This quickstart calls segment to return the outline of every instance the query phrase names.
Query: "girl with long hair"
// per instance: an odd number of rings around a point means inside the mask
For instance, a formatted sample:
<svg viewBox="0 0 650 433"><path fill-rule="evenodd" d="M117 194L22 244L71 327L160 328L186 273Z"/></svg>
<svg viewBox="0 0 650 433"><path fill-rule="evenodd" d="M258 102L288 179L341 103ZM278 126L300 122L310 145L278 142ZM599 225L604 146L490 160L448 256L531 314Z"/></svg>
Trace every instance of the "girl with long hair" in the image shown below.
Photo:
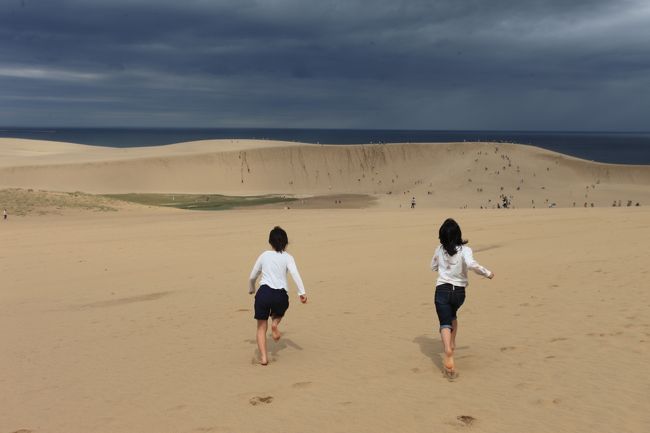
<svg viewBox="0 0 650 433"><path fill-rule="evenodd" d="M440 245L436 249L431 262L431 269L438 272L435 295L435 305L440 324L440 333L444 349L444 371L446 376L451 379L457 376L454 359L454 353L458 328L457 312L465 300L465 289L468 284L468 269L490 279L494 278L494 273L480 265L474 258L471 248L466 245L467 241L462 239L462 232L457 222L450 218L441 225L439 232Z"/></svg>

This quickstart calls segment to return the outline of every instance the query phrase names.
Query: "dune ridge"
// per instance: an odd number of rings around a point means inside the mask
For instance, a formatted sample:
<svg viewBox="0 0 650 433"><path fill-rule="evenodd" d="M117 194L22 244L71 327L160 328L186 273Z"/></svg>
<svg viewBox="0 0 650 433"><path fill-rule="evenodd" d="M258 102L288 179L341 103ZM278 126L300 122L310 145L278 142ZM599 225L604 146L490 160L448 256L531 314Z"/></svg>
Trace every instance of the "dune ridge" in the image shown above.
<svg viewBox="0 0 650 433"><path fill-rule="evenodd" d="M48 143L25 140L10 140L10 145L0 141L3 162L0 166L0 187L47 189L93 193L162 192L189 193L216 193L233 195L282 194L301 196L336 194L366 194L381 197L380 204L396 206L415 196L420 206L442 207L494 207L503 195L508 196L516 207L566 206L611 206L614 201L649 203L650 166L605 164L580 159L531 146L515 144L468 142L461 143L353 145L342 146L247 140L213 140L154 147L120 149L56 143L48 153Z"/></svg>

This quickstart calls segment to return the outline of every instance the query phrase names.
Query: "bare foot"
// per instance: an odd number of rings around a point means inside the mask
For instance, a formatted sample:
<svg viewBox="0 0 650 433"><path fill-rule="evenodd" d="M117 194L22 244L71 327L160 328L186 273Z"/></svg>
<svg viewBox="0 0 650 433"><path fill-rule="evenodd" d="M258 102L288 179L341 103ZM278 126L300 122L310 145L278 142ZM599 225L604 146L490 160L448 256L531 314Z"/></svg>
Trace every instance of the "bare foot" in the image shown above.
<svg viewBox="0 0 650 433"><path fill-rule="evenodd" d="M266 358L262 358L261 362L260 360L260 365L264 366L268 365L268 360Z"/></svg>
<svg viewBox="0 0 650 433"><path fill-rule="evenodd" d="M453 357L450 357L445 359L443 372L445 377L449 380L453 380L457 378L458 374L456 370L455 369Z"/></svg>
<svg viewBox="0 0 650 433"><path fill-rule="evenodd" d="M277 326L276 325L272 325L271 328L272 333L272 337L274 341L278 341L281 337L282 335Z"/></svg>
<svg viewBox="0 0 650 433"><path fill-rule="evenodd" d="M450 381L452 381L458 378L458 373L454 370L450 370L446 368L444 370L444 376Z"/></svg>
<svg viewBox="0 0 650 433"><path fill-rule="evenodd" d="M451 356L445 355L443 363L446 372L454 372L455 370L455 364L454 360L453 355Z"/></svg>

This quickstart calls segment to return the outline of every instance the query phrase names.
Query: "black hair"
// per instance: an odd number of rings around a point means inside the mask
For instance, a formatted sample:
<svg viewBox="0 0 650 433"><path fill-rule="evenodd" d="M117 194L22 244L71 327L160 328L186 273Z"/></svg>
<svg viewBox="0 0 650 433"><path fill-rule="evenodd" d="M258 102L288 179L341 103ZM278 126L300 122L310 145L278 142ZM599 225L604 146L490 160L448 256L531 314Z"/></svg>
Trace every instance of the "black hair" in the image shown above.
<svg viewBox="0 0 650 433"><path fill-rule="evenodd" d="M460 227L455 220L449 218L444 221L439 230L439 239L445 251L451 256L455 255L457 251L457 247L461 246L467 243L468 241L462 239L462 235Z"/></svg>
<svg viewBox="0 0 650 433"><path fill-rule="evenodd" d="M286 231L279 226L275 226L269 233L269 243L273 248L276 252L280 252L284 251L288 243L288 237Z"/></svg>

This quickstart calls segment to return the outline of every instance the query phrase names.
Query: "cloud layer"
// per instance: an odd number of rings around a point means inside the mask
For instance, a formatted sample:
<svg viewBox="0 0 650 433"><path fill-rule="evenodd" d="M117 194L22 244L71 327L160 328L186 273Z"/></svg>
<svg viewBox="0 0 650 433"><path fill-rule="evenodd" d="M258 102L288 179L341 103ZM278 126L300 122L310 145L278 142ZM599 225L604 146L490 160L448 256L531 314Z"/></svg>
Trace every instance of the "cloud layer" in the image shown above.
<svg viewBox="0 0 650 433"><path fill-rule="evenodd" d="M482 129L648 130L647 115L650 109L650 3L642 0L436 0L322 0L316 3L302 0L183 0L6 0L0 4L0 124L6 126L167 126Z"/></svg>

